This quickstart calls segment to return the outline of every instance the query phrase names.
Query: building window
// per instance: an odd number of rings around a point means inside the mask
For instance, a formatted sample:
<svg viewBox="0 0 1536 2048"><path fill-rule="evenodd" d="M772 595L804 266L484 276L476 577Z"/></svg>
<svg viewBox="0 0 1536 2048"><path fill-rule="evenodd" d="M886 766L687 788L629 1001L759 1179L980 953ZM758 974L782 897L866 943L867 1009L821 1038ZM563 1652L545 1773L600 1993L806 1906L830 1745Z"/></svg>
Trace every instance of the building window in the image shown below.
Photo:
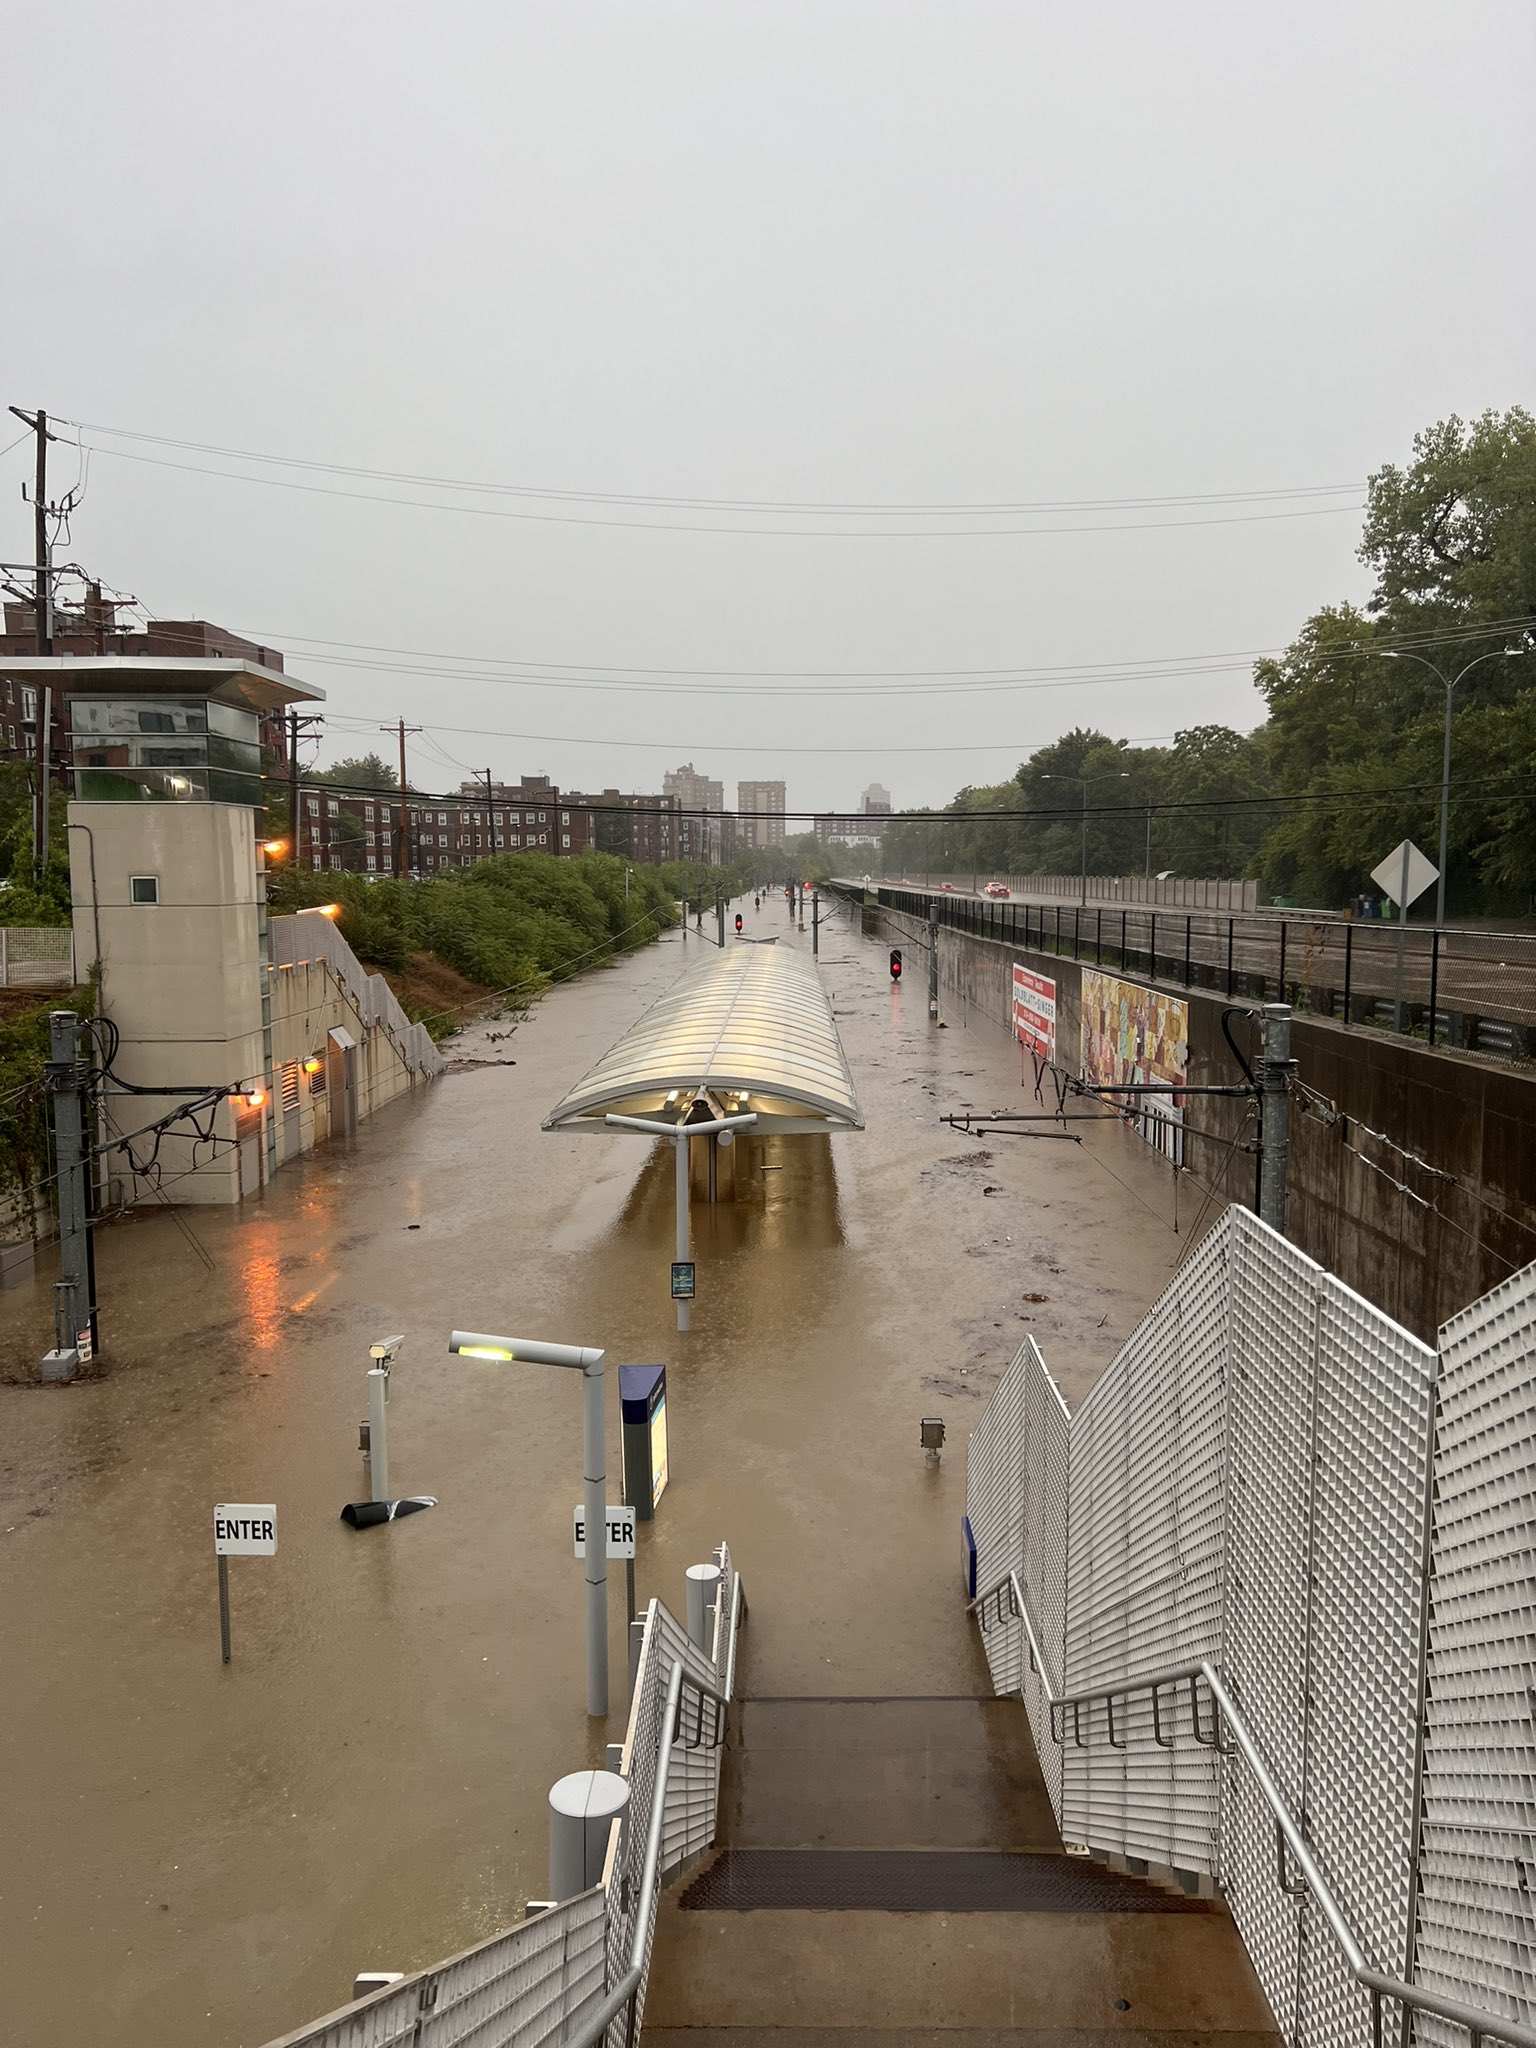
<svg viewBox="0 0 1536 2048"><path fill-rule="evenodd" d="M562 835L561 843L563 849L569 850L571 843L571 839L569 833ZM681 1139L677 1142L681 1143Z"/></svg>
<svg viewBox="0 0 1536 2048"><path fill-rule="evenodd" d="M366 821L370 823L374 822L374 808L372 804L365 804L363 807L363 814Z"/></svg>
<svg viewBox="0 0 1536 2048"><path fill-rule="evenodd" d="M21 690L21 713L23 723L35 722L37 714L37 693L35 688L23 686Z"/></svg>
<svg viewBox="0 0 1536 2048"><path fill-rule="evenodd" d="M542 825L546 822L546 812L541 809L537 815L537 822Z"/></svg>
<svg viewBox="0 0 1536 2048"><path fill-rule="evenodd" d="M330 865L333 870L339 870L342 866L342 860L339 853L332 853L330 857Z"/></svg>
<svg viewBox="0 0 1536 2048"><path fill-rule="evenodd" d="M505 843L504 835L498 832L495 837L495 845L498 847L503 847Z"/></svg>
<svg viewBox="0 0 1536 2048"><path fill-rule="evenodd" d="M318 870L322 868L322 856L318 853L312 854L312 865L313 869Z"/></svg>
<svg viewBox="0 0 1536 2048"><path fill-rule="evenodd" d="M375 870L377 865L377 855L371 851L366 854L366 865L369 870ZM677 1142L681 1143L681 1139Z"/></svg>
<svg viewBox="0 0 1536 2048"><path fill-rule="evenodd" d="M448 819L446 811L439 811L437 814L437 822L439 826L446 826Z"/></svg>
<svg viewBox="0 0 1536 2048"><path fill-rule="evenodd" d="M561 825L569 825L570 821L570 812L563 810L561 814Z"/></svg>
<svg viewBox="0 0 1536 2048"><path fill-rule="evenodd" d="M319 806L317 798L311 796L306 799L307 810L312 817L318 815L318 810Z"/></svg>
<svg viewBox="0 0 1536 2048"><path fill-rule="evenodd" d="M337 799L329 799L327 805L328 816L335 816L338 814L339 806Z"/></svg>
<svg viewBox="0 0 1536 2048"><path fill-rule="evenodd" d="M130 878L130 899L133 904L153 905L159 902L158 877L153 875L135 875Z"/></svg>

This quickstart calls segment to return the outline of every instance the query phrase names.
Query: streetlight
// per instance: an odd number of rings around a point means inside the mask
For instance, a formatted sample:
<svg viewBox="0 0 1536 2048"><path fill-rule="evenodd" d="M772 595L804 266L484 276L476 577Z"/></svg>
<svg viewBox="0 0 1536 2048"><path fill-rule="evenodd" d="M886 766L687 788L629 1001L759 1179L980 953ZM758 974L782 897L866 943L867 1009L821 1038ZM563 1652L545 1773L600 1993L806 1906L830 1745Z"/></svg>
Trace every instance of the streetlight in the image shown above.
<svg viewBox="0 0 1536 2048"><path fill-rule="evenodd" d="M604 1350L455 1330L449 1339L449 1354L503 1363L516 1362L574 1368L582 1371L584 1398L584 1495L587 1662L587 1714L596 1719L608 1713L608 1649L606 1471L605 1462Z"/></svg>
<svg viewBox="0 0 1536 2048"><path fill-rule="evenodd" d="M1132 779L1130 771L1109 771L1093 777L1045 774L1040 776L1040 781L1063 780L1075 782L1081 786L1083 793L1082 820L1081 889L1081 902L1084 907L1087 903L1087 849L1088 815L1086 796L1088 786L1101 780L1116 779Z"/></svg>
<svg viewBox="0 0 1536 2048"><path fill-rule="evenodd" d="M1406 650L1392 649L1381 650L1385 659L1410 659L1429 669L1445 687L1446 696L1439 831L1439 855L1435 921L1437 927L1443 927L1445 915L1446 873L1448 854L1448 814L1452 737L1452 722L1454 690L1462 679L1481 662L1490 658L1520 658L1528 651L1524 646L1485 651L1470 662L1453 678L1447 678L1443 671L1428 658Z"/></svg>

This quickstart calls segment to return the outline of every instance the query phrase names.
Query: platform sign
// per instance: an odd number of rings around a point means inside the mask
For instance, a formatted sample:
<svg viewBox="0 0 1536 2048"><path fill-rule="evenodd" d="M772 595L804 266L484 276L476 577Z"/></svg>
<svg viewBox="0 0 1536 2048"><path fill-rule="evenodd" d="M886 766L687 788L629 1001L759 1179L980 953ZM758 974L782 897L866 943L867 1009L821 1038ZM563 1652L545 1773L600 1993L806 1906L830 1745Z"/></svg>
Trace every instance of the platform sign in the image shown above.
<svg viewBox="0 0 1536 2048"><path fill-rule="evenodd" d="M635 1535L636 1509L629 1505L610 1505L606 1508L607 1558L631 1559L635 1557ZM584 1559L586 1554L584 1506L578 1505L573 1510L574 1557Z"/></svg>
<svg viewBox="0 0 1536 2048"><path fill-rule="evenodd" d="M215 1556L275 1556L277 1549L275 1504L228 1503L215 1505L214 1512Z"/></svg>
<svg viewBox="0 0 1536 2048"><path fill-rule="evenodd" d="M1012 971L1012 1018L1015 1036L1026 1048L1047 1060L1054 1060L1056 1048L1056 982L1015 964Z"/></svg>
<svg viewBox="0 0 1536 2048"><path fill-rule="evenodd" d="M666 1374L664 1365L628 1365L619 1368L625 1485L626 1495L641 1521L651 1519L670 1478L666 1394Z"/></svg>
<svg viewBox="0 0 1536 2048"><path fill-rule="evenodd" d="M671 1299L690 1301L696 1297L696 1263L691 1261L674 1261L671 1266Z"/></svg>

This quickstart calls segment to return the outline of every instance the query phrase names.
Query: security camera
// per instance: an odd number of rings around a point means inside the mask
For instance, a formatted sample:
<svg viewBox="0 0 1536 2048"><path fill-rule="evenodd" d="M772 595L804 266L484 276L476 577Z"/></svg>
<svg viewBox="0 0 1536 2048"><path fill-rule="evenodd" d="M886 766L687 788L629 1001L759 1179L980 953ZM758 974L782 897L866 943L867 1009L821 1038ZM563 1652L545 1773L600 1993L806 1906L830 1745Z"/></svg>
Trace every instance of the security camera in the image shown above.
<svg viewBox="0 0 1536 2048"><path fill-rule="evenodd" d="M400 1333L372 1343L369 1348L370 1359L376 1363L389 1364L393 1362L404 1341L404 1334Z"/></svg>

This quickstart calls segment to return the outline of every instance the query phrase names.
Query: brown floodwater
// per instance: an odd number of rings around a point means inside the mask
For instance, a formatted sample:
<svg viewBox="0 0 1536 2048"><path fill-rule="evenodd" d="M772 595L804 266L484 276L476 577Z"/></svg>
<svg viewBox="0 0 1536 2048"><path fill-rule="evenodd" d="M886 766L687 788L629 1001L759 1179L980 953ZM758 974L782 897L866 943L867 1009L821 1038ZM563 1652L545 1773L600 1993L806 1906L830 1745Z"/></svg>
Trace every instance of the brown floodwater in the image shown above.
<svg viewBox="0 0 1536 2048"><path fill-rule="evenodd" d="M1028 1105L1029 1061L996 1032L929 1026L921 974L893 989L885 951L839 917L824 935L822 967L868 1123L864 1133L740 1145L740 1200L694 1207L699 1296L687 1336L672 1328L672 1161L640 1136L545 1136L541 1115L702 949L677 937L554 992L507 1038L468 1033L457 1050L506 1064L464 1066L297 1164L239 1213L151 1210L98 1234L105 1376L70 1388L0 1385L0 1688L9 1753L0 1848L0 1967L8 2040L23 2048L222 2048L262 2042L344 2001L357 1969L419 1967L500 1928L546 1888L545 1791L622 1733L623 1567L612 1570L614 1710L607 1728L585 1719L580 1568L571 1554L571 1511L580 1493L580 1391L570 1374L449 1359L453 1325L607 1346L609 1362L668 1363L672 1485L640 1539L638 1590L681 1608L682 1569L728 1538L751 1600L740 1676L759 1694L976 1694L985 1680L959 1581L965 1435L1023 1335L1033 1332L1074 1404L1160 1288L1179 1254L1168 1171L1117 1124L1092 1125L1084 1143L962 1136L936 1121L948 1109ZM364 1533L339 1523L340 1506L367 1493L357 1442L369 1340L405 1332L390 1399L392 1490L438 1494L437 1510ZM231 1563L234 1661L221 1667L210 1513L220 1499L278 1503L279 1555ZM35 1358L49 1341L48 1274L0 1298L0 1372ZM746 900L747 929L794 943L782 899ZM949 1443L935 1471L917 1445L923 1414L947 1419ZM610 1474L618 1472L617 1394L610 1369Z"/></svg>

